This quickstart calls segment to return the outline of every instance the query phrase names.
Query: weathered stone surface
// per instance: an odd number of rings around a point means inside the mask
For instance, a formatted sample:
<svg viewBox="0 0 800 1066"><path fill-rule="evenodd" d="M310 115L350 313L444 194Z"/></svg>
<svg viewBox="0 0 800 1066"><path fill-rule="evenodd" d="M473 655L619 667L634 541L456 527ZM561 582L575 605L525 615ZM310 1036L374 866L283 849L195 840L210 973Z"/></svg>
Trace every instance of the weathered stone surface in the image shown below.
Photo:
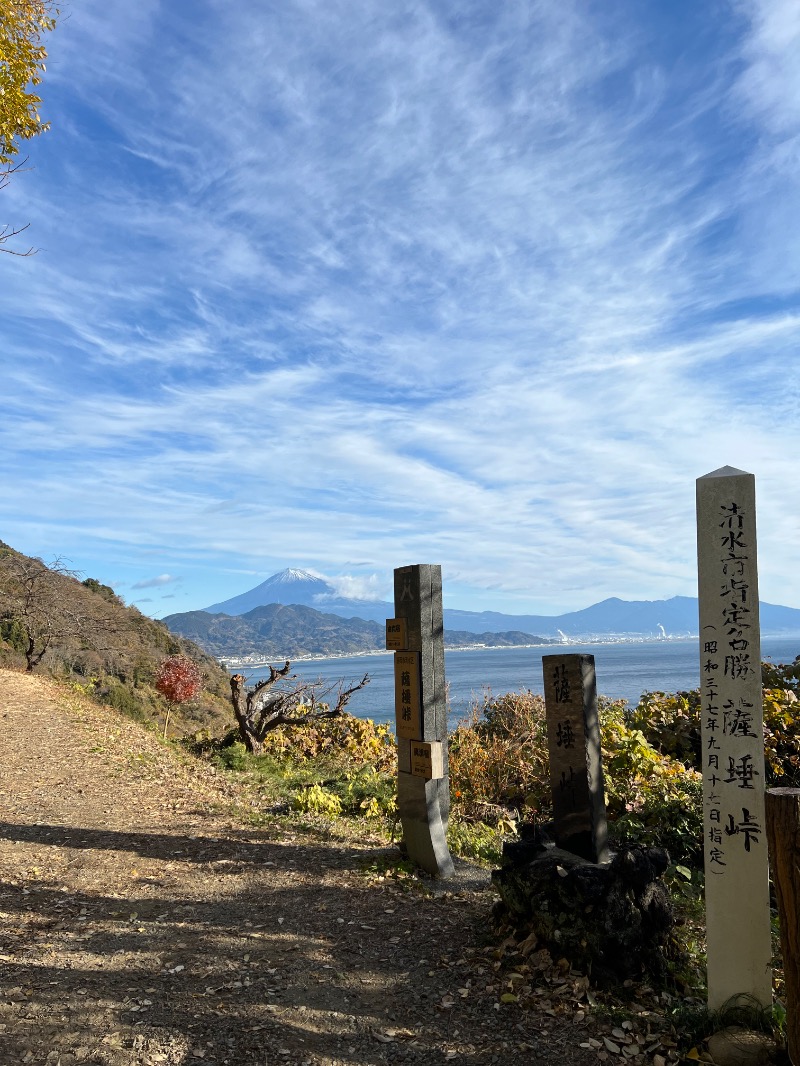
<svg viewBox="0 0 800 1066"><path fill-rule="evenodd" d="M442 793L449 792L449 778L429 780L408 773L398 772L398 804L403 832L403 848L410 858L429 874L443 878L452 877L454 870L453 862L446 842L446 821L442 816Z"/></svg>
<svg viewBox="0 0 800 1066"><path fill-rule="evenodd" d="M713 1034L707 1041L708 1050L716 1066L763 1066L772 1061L777 1048L774 1041L764 1034L739 1027L733 1026Z"/></svg>
<svg viewBox="0 0 800 1066"><path fill-rule="evenodd" d="M766 792L766 809L770 867L778 907L781 951L784 975L784 999L786 1011L786 1040L789 1057L794 1064L800 1062L800 789L786 788L773 788Z"/></svg>
<svg viewBox="0 0 800 1066"><path fill-rule="evenodd" d="M607 831L594 657L589 654L560 654L542 656L555 837L560 847L577 854L592 862L608 862Z"/></svg>
<svg viewBox="0 0 800 1066"><path fill-rule="evenodd" d="M544 840L539 843L530 840L507 846L503 853L508 863L492 874L510 921L536 934L537 939L591 975L596 984L609 986L645 973L658 977L664 972L667 947L674 919L670 896L660 879L669 862L668 854L661 848L630 848L617 852L610 863L593 864Z"/></svg>
<svg viewBox="0 0 800 1066"><path fill-rule="evenodd" d="M444 670L441 567L433 565L421 564L395 569L395 621L401 621L405 629L406 652L395 652L396 656L413 657L416 667L415 682L418 686L417 706L412 729L397 731L406 743L398 746L398 808L403 829L403 845L409 857L430 874L443 878L452 877L454 868L446 841L449 807L449 777L447 767L447 705ZM413 775L413 747L415 742L436 746L436 774L431 780ZM403 676L401 671L398 689L398 707L403 703ZM398 712L398 726L403 715Z"/></svg>

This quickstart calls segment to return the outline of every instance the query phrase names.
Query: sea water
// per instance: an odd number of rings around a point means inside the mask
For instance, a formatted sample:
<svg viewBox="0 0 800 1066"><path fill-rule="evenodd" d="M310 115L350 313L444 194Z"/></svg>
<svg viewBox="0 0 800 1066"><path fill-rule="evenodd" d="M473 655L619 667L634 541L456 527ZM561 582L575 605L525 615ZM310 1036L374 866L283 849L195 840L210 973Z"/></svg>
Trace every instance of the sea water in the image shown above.
<svg viewBox="0 0 800 1066"><path fill-rule="evenodd" d="M609 697L626 699L631 706L636 705L644 691L676 692L698 688L700 672L698 639L668 640L662 641L555 645L519 648L447 650L444 656L453 723L465 715L474 701L481 702L485 693L500 694L528 689L537 694L543 694L542 655L558 653L587 653L595 656L598 692ZM378 722L394 723L394 682L392 653L293 661L292 672L300 679L334 685L341 679L349 686L369 673L370 683L352 697L348 707L349 713ZM792 662L800 653L800 636L790 638L762 638L762 658L778 663ZM243 671L251 684L269 674L267 667Z"/></svg>

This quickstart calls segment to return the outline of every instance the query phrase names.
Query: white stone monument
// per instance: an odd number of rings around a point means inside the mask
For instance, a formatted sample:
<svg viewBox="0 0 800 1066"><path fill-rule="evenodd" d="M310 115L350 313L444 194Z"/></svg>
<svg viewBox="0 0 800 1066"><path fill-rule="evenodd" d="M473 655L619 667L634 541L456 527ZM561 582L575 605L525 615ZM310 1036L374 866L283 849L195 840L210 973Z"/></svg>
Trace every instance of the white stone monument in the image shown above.
<svg viewBox="0 0 800 1066"><path fill-rule="evenodd" d="M702 767L704 788L704 835L709 1008L716 1009L735 996L749 996L765 1006L771 1004L771 951L767 840L765 818L764 748L755 509L755 476L728 466L697 479L698 570L700 643Z"/></svg>

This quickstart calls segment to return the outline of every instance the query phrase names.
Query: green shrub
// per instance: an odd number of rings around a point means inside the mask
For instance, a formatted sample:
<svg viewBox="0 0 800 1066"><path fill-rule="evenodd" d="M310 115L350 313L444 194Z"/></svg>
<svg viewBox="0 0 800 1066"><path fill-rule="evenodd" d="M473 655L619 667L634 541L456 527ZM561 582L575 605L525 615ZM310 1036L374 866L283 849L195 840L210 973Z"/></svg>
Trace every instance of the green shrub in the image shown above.
<svg viewBox="0 0 800 1066"><path fill-rule="evenodd" d="M396 810L396 779L394 774L381 773L372 766L368 765L347 773L338 780L324 782L327 787L338 796L346 813L361 815L368 818L393 815Z"/></svg>
<svg viewBox="0 0 800 1066"><path fill-rule="evenodd" d="M762 663L766 763L766 787L800 787L800 656L791 664Z"/></svg>
<svg viewBox="0 0 800 1066"><path fill-rule="evenodd" d="M601 735L608 821L611 841L666 847L674 862L699 862L702 854L703 824L701 775L678 760L661 753L649 743L643 732L632 725L623 701L605 701L601 714Z"/></svg>
<svg viewBox="0 0 800 1066"><path fill-rule="evenodd" d="M688 692L683 691L672 694L661 692L644 692L639 703L630 714L630 722L633 727L642 731L651 745L658 751L695 768L700 766L701 745L700 722L700 692L696 690Z"/></svg>
<svg viewBox="0 0 800 1066"><path fill-rule="evenodd" d="M108 602L123 606L123 602L110 586L101 583L93 578L87 578L80 583L90 591L98 595Z"/></svg>
<svg viewBox="0 0 800 1066"><path fill-rule="evenodd" d="M292 808L298 811L323 815L331 818L335 818L342 814L343 808L340 798L320 785L316 784L307 787L298 792L292 799Z"/></svg>
<svg viewBox="0 0 800 1066"><path fill-rule="evenodd" d="M287 756L293 759L314 759L324 756L328 756L343 764L354 766L369 765L380 771L393 770L396 766L396 750L394 737L389 726L384 724L376 724L370 719L360 719L346 713L336 718L311 721L295 726L280 726L267 734L263 747L264 753L278 757Z"/></svg>
<svg viewBox="0 0 800 1066"><path fill-rule="evenodd" d="M153 707L149 702L144 700L130 688L114 679L106 678L102 687L95 686L95 692L103 702L138 722L150 725L153 721L150 713Z"/></svg>
<svg viewBox="0 0 800 1066"><path fill-rule="evenodd" d="M762 663L764 734L767 787L800 787L800 657L792 664ZM660 692L645 692L631 716L631 724L640 730L655 749L696 769L701 767L700 692L694 691L671 694Z"/></svg>
<svg viewBox="0 0 800 1066"><path fill-rule="evenodd" d="M448 823L447 840L450 851L457 856L475 859L487 864L497 866L501 863L503 842L510 831L510 824L505 821L493 827L482 822L471 823L454 818Z"/></svg>
<svg viewBox="0 0 800 1066"><path fill-rule="evenodd" d="M214 762L222 768L227 770L236 771L244 771L249 767L250 759L246 747L242 742L237 741L227 746L222 748L215 753L214 758Z"/></svg>
<svg viewBox="0 0 800 1066"><path fill-rule="evenodd" d="M0 620L0 641L4 642L14 650L19 652L23 652L27 646L27 638L23 626L17 618L8 618Z"/></svg>
<svg viewBox="0 0 800 1066"><path fill-rule="evenodd" d="M250 755L238 737L238 730L232 730L221 740L211 740L207 733L199 733L185 744L196 754L206 755L222 769L247 773L258 785L264 800L288 800L295 810L332 816L343 814L372 818L392 816L396 809L396 751L388 727L345 716L343 720L324 720L308 726L283 727L268 734L262 755Z"/></svg>

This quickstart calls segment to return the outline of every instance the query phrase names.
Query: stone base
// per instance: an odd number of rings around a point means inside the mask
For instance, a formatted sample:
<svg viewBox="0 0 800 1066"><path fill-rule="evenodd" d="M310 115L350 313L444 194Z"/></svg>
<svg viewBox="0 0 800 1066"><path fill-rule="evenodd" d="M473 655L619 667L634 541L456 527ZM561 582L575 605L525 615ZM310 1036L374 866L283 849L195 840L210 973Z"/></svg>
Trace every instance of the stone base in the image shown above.
<svg viewBox="0 0 800 1066"><path fill-rule="evenodd" d="M595 985L610 986L647 974L657 979L665 974L667 954L674 917L668 893L660 879L670 860L663 848L629 848L616 853L610 863L597 865L548 843L530 841L512 844L503 850L507 863L492 874L493 883L500 893L506 917L513 923L531 933L556 956L566 957L576 968L591 975Z"/></svg>
<svg viewBox="0 0 800 1066"><path fill-rule="evenodd" d="M403 846L410 859L431 875L449 879L454 873L454 866L446 841L446 833L449 808L449 777L429 780L400 771L398 775L398 806L403 832Z"/></svg>
<svg viewBox="0 0 800 1066"><path fill-rule="evenodd" d="M776 1060L778 1050L774 1041L762 1033L752 1031L736 1026L732 1026L715 1033L706 1040L707 1046L715 1066L763 1066Z"/></svg>

